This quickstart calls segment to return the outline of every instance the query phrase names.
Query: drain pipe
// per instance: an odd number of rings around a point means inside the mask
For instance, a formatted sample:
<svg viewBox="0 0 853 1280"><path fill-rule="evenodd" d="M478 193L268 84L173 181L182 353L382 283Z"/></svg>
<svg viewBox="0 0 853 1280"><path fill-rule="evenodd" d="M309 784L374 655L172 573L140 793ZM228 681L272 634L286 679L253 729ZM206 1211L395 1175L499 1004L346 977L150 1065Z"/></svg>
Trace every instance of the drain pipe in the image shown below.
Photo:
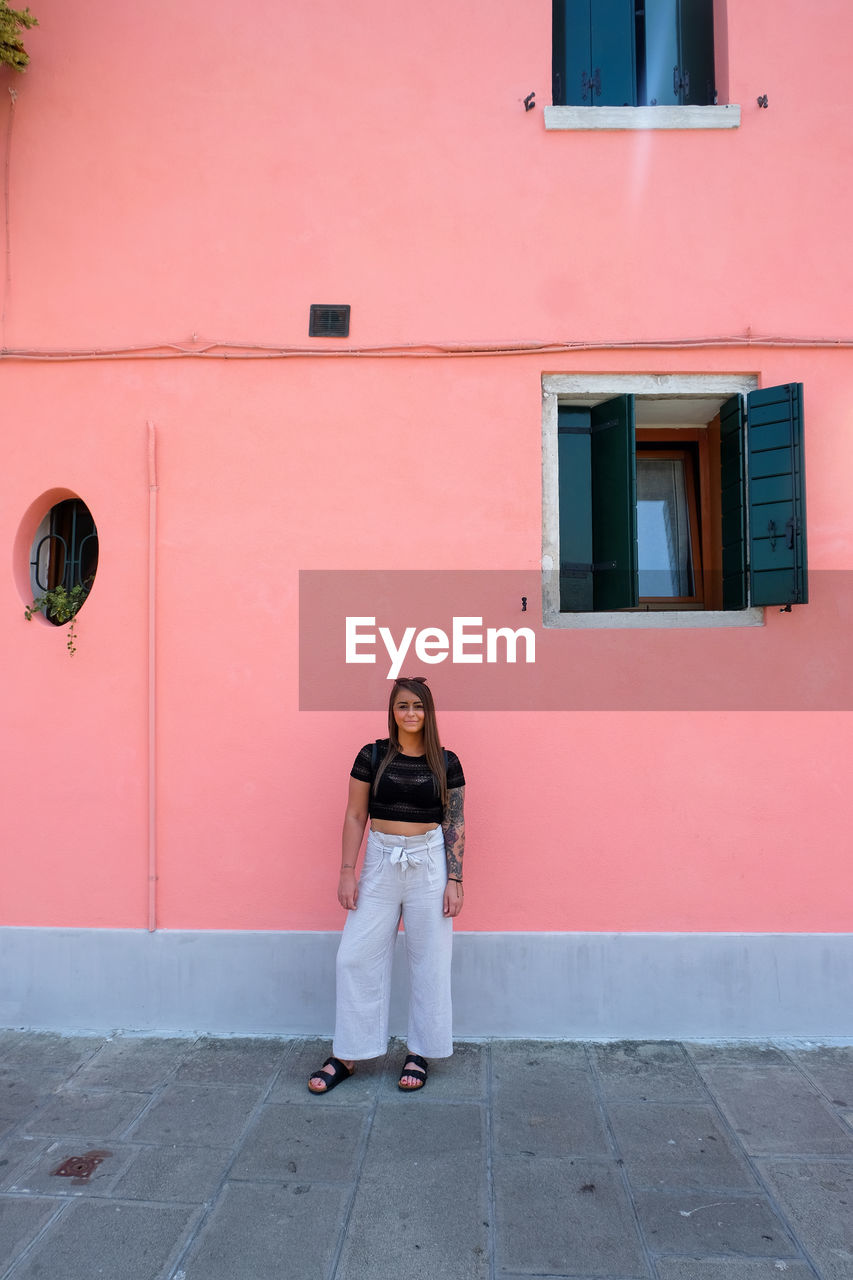
<svg viewBox="0 0 853 1280"><path fill-rule="evenodd" d="M156 715L157 708L156 687L157 666L156 662L157 546L158 485L157 480L156 431L154 423L149 420L147 426L148 489L149 493L148 512L148 732L148 932L157 930L157 730Z"/></svg>

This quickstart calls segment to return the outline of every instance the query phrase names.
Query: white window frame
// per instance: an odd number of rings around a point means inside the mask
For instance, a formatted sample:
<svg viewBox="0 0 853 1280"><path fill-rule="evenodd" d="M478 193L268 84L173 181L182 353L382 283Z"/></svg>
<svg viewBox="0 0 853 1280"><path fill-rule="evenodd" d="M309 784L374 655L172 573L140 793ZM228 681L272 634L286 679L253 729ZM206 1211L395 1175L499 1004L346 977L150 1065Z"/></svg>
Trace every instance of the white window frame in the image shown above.
<svg viewBox="0 0 853 1280"><path fill-rule="evenodd" d="M764 607L752 607L741 610L665 610L574 613L559 612L559 494L558 471L558 403L594 404L616 396L628 394L647 399L726 399L735 394L745 395L759 387L758 376L748 374L588 374L547 374L542 376L543 540L542 563L543 585L543 626L560 629L642 629L705 628L764 625Z"/></svg>

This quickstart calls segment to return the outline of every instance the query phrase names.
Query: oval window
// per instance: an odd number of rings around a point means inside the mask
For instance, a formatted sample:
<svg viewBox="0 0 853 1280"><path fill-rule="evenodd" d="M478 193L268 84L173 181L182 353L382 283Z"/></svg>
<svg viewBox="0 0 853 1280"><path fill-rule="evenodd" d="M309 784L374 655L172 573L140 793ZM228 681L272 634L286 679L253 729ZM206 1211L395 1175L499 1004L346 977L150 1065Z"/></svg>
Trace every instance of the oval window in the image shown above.
<svg viewBox="0 0 853 1280"><path fill-rule="evenodd" d="M55 504L43 519L36 532L30 558L30 577L34 603L48 621L61 626L80 611L91 590L97 570L98 558L98 534L94 520L86 504L80 498L67 498Z"/></svg>

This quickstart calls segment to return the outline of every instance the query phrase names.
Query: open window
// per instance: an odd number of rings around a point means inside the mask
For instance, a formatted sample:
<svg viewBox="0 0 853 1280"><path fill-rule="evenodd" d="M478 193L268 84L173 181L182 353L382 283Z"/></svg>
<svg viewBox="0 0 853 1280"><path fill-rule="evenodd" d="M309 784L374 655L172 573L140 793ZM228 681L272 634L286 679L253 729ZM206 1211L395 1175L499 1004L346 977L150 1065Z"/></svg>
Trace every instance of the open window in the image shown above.
<svg viewBox="0 0 853 1280"><path fill-rule="evenodd" d="M638 430L636 456L637 477L638 591L640 603L683 608L704 608L705 582L700 494L699 453L692 441L661 441L652 434L642 439Z"/></svg>
<svg viewBox="0 0 853 1280"><path fill-rule="evenodd" d="M67 592L80 586L87 597L94 580L98 563L98 535L93 516L84 502L78 498L67 498L53 505L39 526L33 543L30 564L31 589L34 598L63 586ZM55 621L48 610L45 615L49 621Z"/></svg>
<svg viewBox="0 0 853 1280"><path fill-rule="evenodd" d="M715 103L713 0L553 0L553 104L558 105L608 106L673 105L707 106Z"/></svg>
<svg viewBox="0 0 853 1280"><path fill-rule="evenodd" d="M715 399L620 395L592 404L561 400L557 407L557 460L559 488L559 611L565 613L629 610L741 610L757 606L803 603L808 599L807 582L802 397L802 384L788 384Z"/></svg>

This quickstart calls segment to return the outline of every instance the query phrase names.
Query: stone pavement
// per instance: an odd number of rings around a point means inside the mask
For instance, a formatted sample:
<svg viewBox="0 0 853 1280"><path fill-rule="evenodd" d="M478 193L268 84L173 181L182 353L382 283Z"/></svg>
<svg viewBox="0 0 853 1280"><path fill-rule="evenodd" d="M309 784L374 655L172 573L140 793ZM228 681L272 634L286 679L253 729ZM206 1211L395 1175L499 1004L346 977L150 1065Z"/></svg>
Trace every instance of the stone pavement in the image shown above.
<svg viewBox="0 0 853 1280"><path fill-rule="evenodd" d="M619 1280L850 1280L853 1275L853 1047L531 1042L461 1043L451 1060L434 1063L426 1091L411 1097L396 1090L401 1045L322 1099L307 1093L306 1078L329 1052L326 1043L304 1040L94 1038L0 1031L0 1277L4 1280L92 1280L391 1280L517 1280L529 1276ZM57 1175L63 1161L100 1151L89 1179Z"/></svg>

